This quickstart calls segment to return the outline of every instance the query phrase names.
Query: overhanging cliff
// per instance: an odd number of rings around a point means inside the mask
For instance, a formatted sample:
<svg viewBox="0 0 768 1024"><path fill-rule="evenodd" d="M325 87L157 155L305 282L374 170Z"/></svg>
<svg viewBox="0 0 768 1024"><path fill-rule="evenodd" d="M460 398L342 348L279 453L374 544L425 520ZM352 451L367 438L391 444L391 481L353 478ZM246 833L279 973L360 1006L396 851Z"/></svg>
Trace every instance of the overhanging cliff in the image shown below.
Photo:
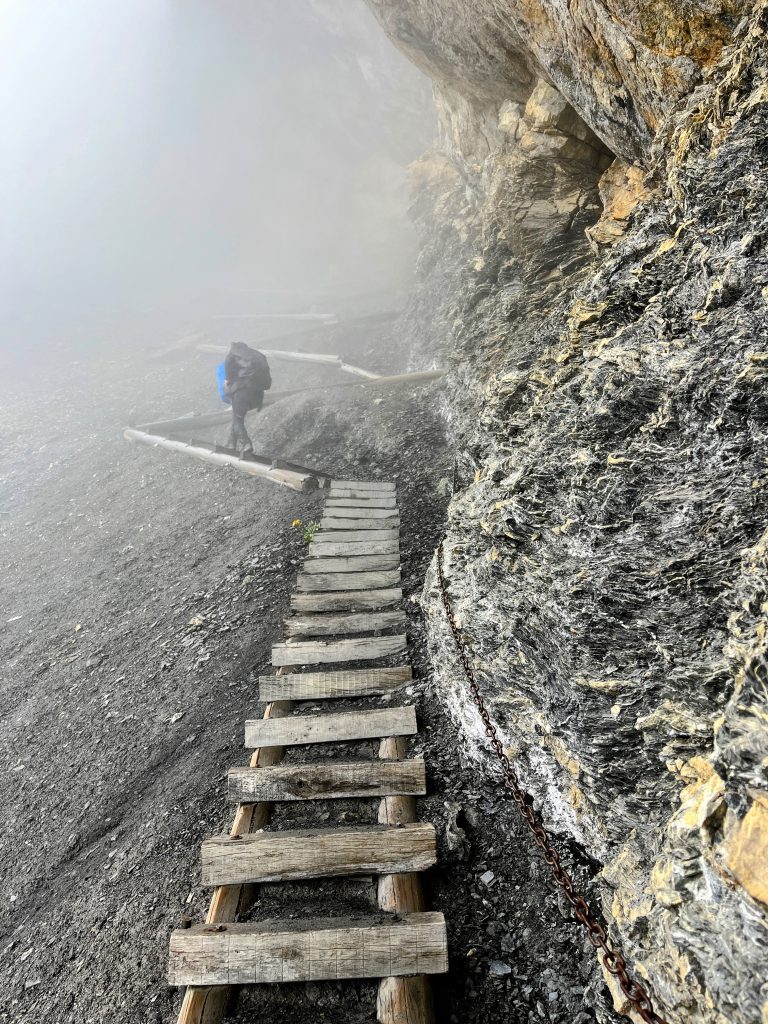
<svg viewBox="0 0 768 1024"><path fill-rule="evenodd" d="M768 5L733 2L673 5L628 2L555 5L368 0L389 34L435 82L440 144L413 167L414 213L423 235L419 277L407 326L428 352L451 353L453 380L447 410L459 445L459 487L450 508L445 565L452 600L493 713L526 783L552 827L575 838L602 866L603 912L673 1021L752 1024L768 1015L768 673L765 656L768 603L768 352L768 254L764 243L768 186ZM424 594L439 685L478 760L485 756L481 725L464 692L432 576Z"/></svg>

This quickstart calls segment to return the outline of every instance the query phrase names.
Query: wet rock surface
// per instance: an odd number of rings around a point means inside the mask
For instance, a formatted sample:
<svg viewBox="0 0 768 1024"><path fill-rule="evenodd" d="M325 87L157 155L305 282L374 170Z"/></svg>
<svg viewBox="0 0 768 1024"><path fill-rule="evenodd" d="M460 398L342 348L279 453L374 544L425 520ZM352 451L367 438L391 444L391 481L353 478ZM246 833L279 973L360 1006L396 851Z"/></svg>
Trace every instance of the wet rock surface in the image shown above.
<svg viewBox="0 0 768 1024"><path fill-rule="evenodd" d="M442 324L441 354L452 353L452 380L445 410L461 450L443 565L460 629L505 744L548 823L601 865L600 904L612 931L673 1021L754 1022L765 1016L768 707L766 695L766 355L768 260L765 249L766 149L766 5L710 12L720 28L688 9L691 49L685 49L674 10L635 11L668 27L666 60L700 64L677 92L664 90L654 61L620 72L616 97L635 97L621 116L600 91L616 70L574 36L560 13L551 16L551 43L566 59L544 79L541 39L531 40L537 5L509 5L503 12L414 3L372 3L395 40L435 77L442 146L414 167L415 211L423 236L422 279L409 311L412 333L431 339L429 322ZM437 690L463 731L469 754L490 771L480 717L467 698L432 572L425 593ZM623 159L605 168L599 148L586 160L590 130ZM573 81L574 60L594 74L590 100ZM586 18L604 7L570 4L568 17ZM627 25L613 4L615 41ZM500 54L506 46L511 68L504 78Z"/></svg>

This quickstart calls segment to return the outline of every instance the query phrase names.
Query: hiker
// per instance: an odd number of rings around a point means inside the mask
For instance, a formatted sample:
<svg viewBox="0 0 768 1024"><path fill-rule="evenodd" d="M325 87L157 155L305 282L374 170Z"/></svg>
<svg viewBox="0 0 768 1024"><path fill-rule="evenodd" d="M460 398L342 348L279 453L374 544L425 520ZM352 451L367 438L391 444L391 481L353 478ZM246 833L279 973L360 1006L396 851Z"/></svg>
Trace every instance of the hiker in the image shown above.
<svg viewBox="0 0 768 1024"><path fill-rule="evenodd" d="M268 362L263 354L244 343L238 342L232 344L224 362L224 392L232 406L232 424L227 447L237 449L242 442L242 455L253 453L253 447L245 426L245 417L250 410L261 410L265 391L271 387L271 376Z"/></svg>

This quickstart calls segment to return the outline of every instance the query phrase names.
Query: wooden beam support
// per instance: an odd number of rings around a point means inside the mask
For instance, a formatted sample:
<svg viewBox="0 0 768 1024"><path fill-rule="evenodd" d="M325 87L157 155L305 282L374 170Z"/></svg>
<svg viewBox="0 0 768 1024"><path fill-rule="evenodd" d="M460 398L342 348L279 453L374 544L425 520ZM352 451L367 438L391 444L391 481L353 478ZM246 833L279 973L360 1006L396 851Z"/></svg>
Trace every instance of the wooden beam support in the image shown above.
<svg viewBox="0 0 768 1024"><path fill-rule="evenodd" d="M377 997L377 1020L382 1024L434 1024L434 1008L428 978L423 973L406 978L391 975L381 980ZM381 875L378 881L378 901L380 909L399 914L424 911L424 899L420 879L416 873ZM384 796L379 805L379 823L404 826L416 820L415 800L412 795ZM404 758L407 753L407 740L401 736L381 739L378 758L385 761Z"/></svg>
<svg viewBox="0 0 768 1024"><path fill-rule="evenodd" d="M389 694L412 682L412 671L409 665L391 668L375 668L322 672L294 673L284 676L259 676L260 697L261 701L294 701L376 696Z"/></svg>
<svg viewBox="0 0 768 1024"><path fill-rule="evenodd" d="M337 743L393 736L413 735L418 731L414 706L408 706L348 712L307 715L296 715L280 720L246 720L245 725L245 746L249 748L270 744L285 746L305 745L315 743Z"/></svg>
<svg viewBox="0 0 768 1024"><path fill-rule="evenodd" d="M365 918L298 919L229 925L222 931L208 930L202 925L173 932L170 946L169 985L237 985L347 979L447 972L448 967L446 930L443 914L433 912L395 917L382 914Z"/></svg>
<svg viewBox="0 0 768 1024"><path fill-rule="evenodd" d="M261 477L298 491L316 489L318 485L317 477L310 474L278 469L272 469L266 464L242 459L234 455L211 451L208 449L158 435L145 433L128 427L124 432L124 436L128 441L162 448L220 466L228 466L248 475Z"/></svg>

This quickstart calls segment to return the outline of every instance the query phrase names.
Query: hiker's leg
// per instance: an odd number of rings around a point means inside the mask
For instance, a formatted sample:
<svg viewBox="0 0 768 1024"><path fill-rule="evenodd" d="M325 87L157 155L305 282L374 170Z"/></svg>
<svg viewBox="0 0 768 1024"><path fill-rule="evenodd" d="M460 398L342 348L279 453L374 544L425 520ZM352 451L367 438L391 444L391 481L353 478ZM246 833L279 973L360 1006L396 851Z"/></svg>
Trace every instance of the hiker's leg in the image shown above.
<svg viewBox="0 0 768 1024"><path fill-rule="evenodd" d="M236 392L232 397L232 425L230 437L232 442L231 447L236 448L241 444L247 445L251 443L247 433L245 425L245 416L249 408L246 396L240 392Z"/></svg>
<svg viewBox="0 0 768 1024"><path fill-rule="evenodd" d="M245 426L245 416L251 407L250 400L250 396L241 392L236 392L232 398L232 432L234 436L235 446L237 446L238 442L242 442L243 448L252 450L251 442Z"/></svg>

